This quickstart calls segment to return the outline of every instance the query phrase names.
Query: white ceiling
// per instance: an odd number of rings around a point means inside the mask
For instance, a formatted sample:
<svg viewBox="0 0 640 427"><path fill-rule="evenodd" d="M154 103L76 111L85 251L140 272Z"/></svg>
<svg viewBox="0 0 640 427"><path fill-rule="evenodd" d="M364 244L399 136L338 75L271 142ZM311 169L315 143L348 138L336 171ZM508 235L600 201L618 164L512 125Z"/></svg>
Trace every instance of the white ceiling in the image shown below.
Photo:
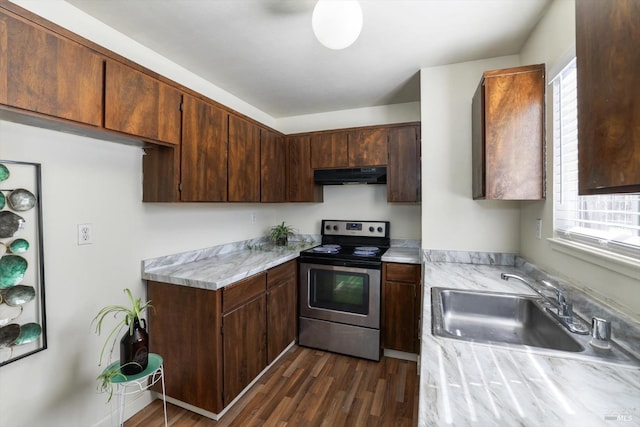
<svg viewBox="0 0 640 427"><path fill-rule="evenodd" d="M419 72L421 68L512 54L517 54L551 0L360 0L365 24L360 36L352 46L340 51L329 50L318 43L311 30L311 15L315 1L311 0L66 0L71 4L275 118L330 111L419 101Z"/></svg>

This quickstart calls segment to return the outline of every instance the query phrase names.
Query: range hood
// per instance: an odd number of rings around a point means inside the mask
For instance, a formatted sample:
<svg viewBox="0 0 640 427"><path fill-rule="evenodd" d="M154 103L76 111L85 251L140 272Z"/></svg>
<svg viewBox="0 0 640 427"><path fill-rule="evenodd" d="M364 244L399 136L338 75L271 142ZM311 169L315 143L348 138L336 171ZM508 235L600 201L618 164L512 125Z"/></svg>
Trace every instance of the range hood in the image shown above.
<svg viewBox="0 0 640 427"><path fill-rule="evenodd" d="M387 172L386 167L369 167L365 168L331 169L324 169L314 170L314 183L322 185L362 184L386 184Z"/></svg>

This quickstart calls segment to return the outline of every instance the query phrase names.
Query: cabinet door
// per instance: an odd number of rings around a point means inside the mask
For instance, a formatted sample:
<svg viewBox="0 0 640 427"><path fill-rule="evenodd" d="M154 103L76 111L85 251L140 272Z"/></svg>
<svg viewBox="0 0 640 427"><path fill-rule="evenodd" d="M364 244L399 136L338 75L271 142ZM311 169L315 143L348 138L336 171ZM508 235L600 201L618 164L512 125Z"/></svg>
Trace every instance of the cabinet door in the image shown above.
<svg viewBox="0 0 640 427"><path fill-rule="evenodd" d="M224 379L224 394L223 399L225 407L267 366L266 343L266 298L264 294L259 297L243 305L231 312L223 316Z"/></svg>
<svg viewBox="0 0 640 427"><path fill-rule="evenodd" d="M636 0L603 1L599 0L578 0L576 4L576 40L578 95L578 142L579 194L640 192L640 32L637 27L640 14L640 2Z"/></svg>
<svg viewBox="0 0 640 427"><path fill-rule="evenodd" d="M413 353L418 353L419 349L418 332L419 334L420 298L419 288L420 280L420 265L383 263L383 281L382 332L383 348Z"/></svg>
<svg viewBox="0 0 640 427"><path fill-rule="evenodd" d="M284 137L275 133L265 129L261 129L260 133L261 145L260 151L261 155L261 202L285 202L287 197L286 178L286 147Z"/></svg>
<svg viewBox="0 0 640 427"><path fill-rule="evenodd" d="M181 128L181 113L180 108L182 96L180 91L150 76L119 63L112 61L107 61L106 66L105 89L105 128L126 133L146 139L175 144L180 144Z"/></svg>
<svg viewBox="0 0 640 427"><path fill-rule="evenodd" d="M382 166L387 165L388 154L387 139L387 128L377 128L375 129L368 129L356 130L349 133L348 142L349 167Z"/></svg>
<svg viewBox="0 0 640 427"><path fill-rule="evenodd" d="M267 362L270 363L274 361L296 337L296 326L297 322L296 311L296 281L292 280L288 282L272 289L267 292L267 310L268 316L267 323L268 327L267 358Z"/></svg>
<svg viewBox="0 0 640 427"><path fill-rule="evenodd" d="M22 109L96 126L102 126L103 59L89 49L74 42L0 12L0 103Z"/></svg>
<svg viewBox="0 0 640 427"><path fill-rule="evenodd" d="M418 135L420 130L415 126L408 127L397 127L389 129L387 180L387 202L418 202L420 198L420 145Z"/></svg>
<svg viewBox="0 0 640 427"><path fill-rule="evenodd" d="M231 202L260 202L260 128L244 119L230 114L229 119L229 147L228 170L228 200Z"/></svg>
<svg viewBox="0 0 640 427"><path fill-rule="evenodd" d="M344 168L348 167L349 160L348 155L348 132L335 132L331 133L311 134L311 163L312 169L333 168Z"/></svg>
<svg viewBox="0 0 640 427"><path fill-rule="evenodd" d="M267 364L272 363L296 337L297 313L297 262L293 260L272 269L267 272L267 322L268 329L267 334Z"/></svg>
<svg viewBox="0 0 640 427"><path fill-rule="evenodd" d="M288 193L287 197L289 202L323 202L323 197L322 186L315 185L314 181L313 170L311 166L311 148L309 136L296 136L286 138L287 151L288 177L287 181Z"/></svg>
<svg viewBox="0 0 640 427"><path fill-rule="evenodd" d="M544 200L544 116L545 71L544 64L484 72L484 83L480 85L472 103L472 115L475 111L474 120L483 120L484 124L474 123L473 136L473 156L474 198L513 200Z"/></svg>
<svg viewBox="0 0 640 427"><path fill-rule="evenodd" d="M187 95L184 98L184 104L182 134L181 201L214 202L227 201L227 165L228 115L225 111L213 105Z"/></svg>

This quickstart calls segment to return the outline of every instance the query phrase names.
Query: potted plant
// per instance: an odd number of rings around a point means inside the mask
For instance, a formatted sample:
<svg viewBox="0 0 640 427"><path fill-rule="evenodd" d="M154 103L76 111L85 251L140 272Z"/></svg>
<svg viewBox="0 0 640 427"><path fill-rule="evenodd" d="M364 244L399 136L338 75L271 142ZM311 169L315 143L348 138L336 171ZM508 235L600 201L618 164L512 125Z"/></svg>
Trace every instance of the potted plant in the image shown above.
<svg viewBox="0 0 640 427"><path fill-rule="evenodd" d="M285 224L284 220L281 224L271 227L269 235L270 240L277 246L286 246L288 242L288 238L295 235L295 229Z"/></svg>
<svg viewBox="0 0 640 427"><path fill-rule="evenodd" d="M120 371L125 375L132 375L143 371L147 367L148 361L148 335L146 329L146 322L141 316L144 311L151 306L149 301L142 303L140 298L134 298L131 291L128 288L124 290L129 299L129 305L110 305L102 308L94 318L91 325L95 324L95 330L98 335L101 334L104 320L108 315L112 315L116 318L121 317L107 337L101 351L99 365L101 365L107 345L111 342L111 353L115 345L116 334L124 327L127 326L126 331L120 341ZM103 381L108 380L108 378L97 377Z"/></svg>

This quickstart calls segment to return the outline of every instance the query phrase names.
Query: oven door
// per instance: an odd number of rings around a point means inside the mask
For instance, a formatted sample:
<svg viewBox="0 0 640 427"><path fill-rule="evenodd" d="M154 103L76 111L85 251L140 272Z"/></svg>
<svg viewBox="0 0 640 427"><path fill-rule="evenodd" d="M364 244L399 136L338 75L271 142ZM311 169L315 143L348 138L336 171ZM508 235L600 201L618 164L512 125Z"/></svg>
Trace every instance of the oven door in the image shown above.
<svg viewBox="0 0 640 427"><path fill-rule="evenodd" d="M300 316L304 317L378 329L380 325L380 289L381 273L379 269L369 268L359 268L329 265L300 263Z"/></svg>

